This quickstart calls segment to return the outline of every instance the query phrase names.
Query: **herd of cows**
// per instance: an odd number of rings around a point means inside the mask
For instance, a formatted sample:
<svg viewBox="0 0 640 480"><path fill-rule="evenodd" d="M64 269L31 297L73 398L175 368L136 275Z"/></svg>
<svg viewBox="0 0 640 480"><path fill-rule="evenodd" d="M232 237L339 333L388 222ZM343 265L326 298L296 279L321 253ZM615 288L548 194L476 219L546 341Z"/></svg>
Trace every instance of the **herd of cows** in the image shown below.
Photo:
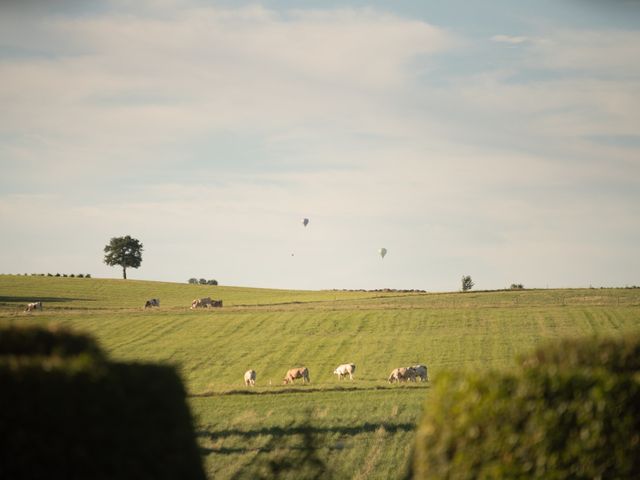
<svg viewBox="0 0 640 480"><path fill-rule="evenodd" d="M397 383L411 381L416 382L418 378L422 382L428 381L428 373L427 366L422 364L419 364L408 367L400 367L393 370L388 378L389 383ZM283 384L293 383L297 379L302 379L302 383L310 383L309 371L307 367L299 367L288 370L283 380ZM339 365L333 372L340 380L348 375L352 381L357 366L353 363ZM256 370L250 369L244 373L244 382L246 386L255 386L257 375Z"/></svg>
<svg viewBox="0 0 640 480"><path fill-rule="evenodd" d="M194 299L191 305L191 309L202 308L222 308L223 304L222 300L213 300L209 297L203 297L205 298ZM156 298L146 300L144 308L156 307L160 307L160 300Z"/></svg>
<svg viewBox="0 0 640 480"><path fill-rule="evenodd" d="M428 381L428 373L427 366L422 364L419 364L408 367L399 367L394 369L388 378L389 383L397 383L410 381L415 382L419 379L422 382ZM309 370L305 367L299 367L288 370L283 380L283 384L293 383L297 379L302 379L302 383L310 383ZM204 308L219 308L223 306L222 300L213 300L209 297L205 297L192 300L191 309ZM346 363L338 366L333 372L341 380L348 375L352 381L357 366L353 363ZM256 382L257 374L255 370L252 369L245 372L244 377L244 382L246 386L255 386ZM43 310L42 301L28 303L25 311ZM160 300L157 298L152 298L145 302L144 308L160 307Z"/></svg>
<svg viewBox="0 0 640 480"><path fill-rule="evenodd" d="M223 304L222 300L213 300L209 297L205 297L192 300L191 309L202 308L221 308ZM34 302L28 303L25 309L26 312L30 312L36 310L42 311L43 306L41 301ZM159 307L160 305L160 300L157 298L152 298L145 302L144 308Z"/></svg>

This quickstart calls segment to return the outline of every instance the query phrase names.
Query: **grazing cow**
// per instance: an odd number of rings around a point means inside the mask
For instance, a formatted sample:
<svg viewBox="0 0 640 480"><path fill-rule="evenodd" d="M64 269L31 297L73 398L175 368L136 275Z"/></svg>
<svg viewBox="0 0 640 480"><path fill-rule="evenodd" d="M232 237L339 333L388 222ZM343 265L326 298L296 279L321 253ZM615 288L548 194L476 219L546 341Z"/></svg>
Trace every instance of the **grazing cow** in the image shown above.
<svg viewBox="0 0 640 480"><path fill-rule="evenodd" d="M353 373L355 372L356 366L355 364L351 363L347 364L343 364L339 366L334 370L334 374L337 374L340 381L343 377L344 376L349 375L350 379L353 380Z"/></svg>
<svg viewBox="0 0 640 480"><path fill-rule="evenodd" d="M305 367L301 367L299 368L295 368L288 370L286 374L284 379L283 384L293 383L295 379L302 378L304 383L306 382L310 382L309 373L308 369Z"/></svg>
<svg viewBox="0 0 640 480"><path fill-rule="evenodd" d="M255 386L256 376L256 371L251 369L251 370L246 371L244 375L244 381L246 386Z"/></svg>
<svg viewBox="0 0 640 480"><path fill-rule="evenodd" d="M428 375L428 370L426 365L420 364L418 364L411 367L410 368L414 370L417 378L419 377L421 382L427 381L429 380Z"/></svg>
<svg viewBox="0 0 640 480"><path fill-rule="evenodd" d="M160 300L156 298L152 298L154 299L147 300L145 303L145 304L144 308L157 307L161 306L160 305Z"/></svg>
<svg viewBox="0 0 640 480"><path fill-rule="evenodd" d="M194 299L192 302L191 309L200 308L208 308L212 306L212 301L210 297L204 297L206 298Z"/></svg>
<svg viewBox="0 0 640 480"><path fill-rule="evenodd" d="M28 303L25 309L25 311L29 312L31 311L38 310L42 311L42 303L43 302L40 301L36 302Z"/></svg>
<svg viewBox="0 0 640 480"><path fill-rule="evenodd" d="M401 382L409 380L411 381L415 381L416 373L411 367L408 368L404 367L400 367L393 370L390 375L388 379L389 383L397 382Z"/></svg>

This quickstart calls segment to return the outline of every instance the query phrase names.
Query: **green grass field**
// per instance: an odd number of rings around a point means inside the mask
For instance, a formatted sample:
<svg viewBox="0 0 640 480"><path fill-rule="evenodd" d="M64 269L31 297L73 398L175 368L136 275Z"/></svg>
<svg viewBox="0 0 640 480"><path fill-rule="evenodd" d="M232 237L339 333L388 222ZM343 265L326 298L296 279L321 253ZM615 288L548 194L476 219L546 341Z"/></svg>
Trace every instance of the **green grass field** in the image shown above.
<svg viewBox="0 0 640 480"><path fill-rule="evenodd" d="M178 366L190 395L189 401L197 422L196 428L209 478L253 478L266 468L267 462L284 454L300 454L305 428L312 432L319 459L339 478L397 478L403 474L409 456L413 431L431 384L390 385L385 381L391 369L419 362L427 364L432 382L445 369L507 369L513 365L514 357L544 342L566 336L604 335L617 336L640 330L640 289L545 290L436 294L323 291L291 291L117 280L33 277L1 275L0 280L0 322L19 324L59 324L94 335L113 359L170 363ZM286 369L303 365L310 369L311 385L281 386ZM191 299L204 296L223 299L225 308L190 311ZM356 380L339 382L332 372L336 365L347 362L357 363ZM250 367L258 372L256 388L244 388L241 375ZM27 301L43 300L44 312L23 313ZM145 311L142 307L146 298L160 297L162 307ZM283 472L281 478L300 478L299 474Z"/></svg>

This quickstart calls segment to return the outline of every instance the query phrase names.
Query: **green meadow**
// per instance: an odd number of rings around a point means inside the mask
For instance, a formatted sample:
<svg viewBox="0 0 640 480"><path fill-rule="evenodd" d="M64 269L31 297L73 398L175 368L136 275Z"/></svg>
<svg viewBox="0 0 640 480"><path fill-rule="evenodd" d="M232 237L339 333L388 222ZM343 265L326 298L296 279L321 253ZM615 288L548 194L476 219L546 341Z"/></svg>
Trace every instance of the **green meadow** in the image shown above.
<svg viewBox="0 0 640 480"><path fill-rule="evenodd" d="M557 338L597 335L618 336L640 331L640 289L585 289L438 293L311 291L274 290L137 281L0 275L0 321L4 324L56 324L92 334L114 360L167 363L177 366L187 389L205 467L210 478L254 478L268 473L269 462L302 454L306 442L314 442L316 461L324 464L336 478L398 478L405 474L415 427L432 384L443 370L486 369L510 369L516 356ZM392 368L421 362L429 366L430 383L389 385L386 380ZM312 382L308 385L282 386L282 379L288 367L308 366ZM225 301L222 309L190 310L191 299L206 296ZM332 371L339 363L356 363L355 381L339 381ZM257 370L257 386L249 389L243 385L243 372L250 368ZM43 300L44 311L23 312L27 302ZM142 309L146 298L160 298L161 308ZM300 472L282 470L281 478L300 478Z"/></svg>

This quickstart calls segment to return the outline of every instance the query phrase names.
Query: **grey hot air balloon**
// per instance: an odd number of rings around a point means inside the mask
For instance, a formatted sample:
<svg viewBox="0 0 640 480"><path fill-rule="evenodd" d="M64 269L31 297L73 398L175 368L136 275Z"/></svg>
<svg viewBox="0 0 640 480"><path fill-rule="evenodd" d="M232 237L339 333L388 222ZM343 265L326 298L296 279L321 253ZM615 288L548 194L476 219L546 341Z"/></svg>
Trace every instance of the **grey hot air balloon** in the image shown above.
<svg viewBox="0 0 640 480"><path fill-rule="evenodd" d="M379 253L382 259L384 258L387 253L387 249L383 247L379 249Z"/></svg>
<svg viewBox="0 0 640 480"><path fill-rule="evenodd" d="M302 221L303 226L305 227L309 224L309 220L308 218L304 218Z"/></svg>

